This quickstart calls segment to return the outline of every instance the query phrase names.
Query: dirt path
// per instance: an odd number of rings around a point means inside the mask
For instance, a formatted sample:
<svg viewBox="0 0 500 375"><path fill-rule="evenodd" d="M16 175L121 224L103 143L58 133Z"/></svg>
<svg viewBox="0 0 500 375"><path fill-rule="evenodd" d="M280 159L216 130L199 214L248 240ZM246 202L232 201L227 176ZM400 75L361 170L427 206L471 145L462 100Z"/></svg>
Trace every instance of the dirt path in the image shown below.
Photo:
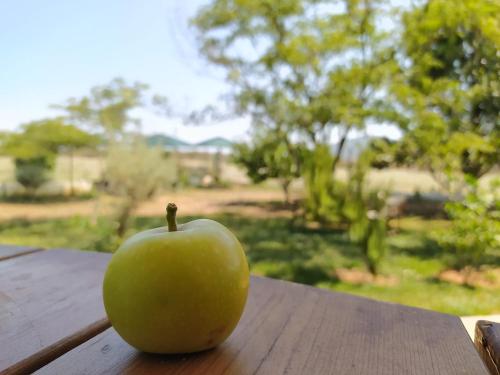
<svg viewBox="0 0 500 375"><path fill-rule="evenodd" d="M276 216L290 216L289 210L268 207L270 202L282 200L282 196L280 190L244 187L246 188L185 190L161 195L149 201L142 203L135 214L142 216L163 216L166 203L171 201L176 202L179 207L179 215L189 215L212 214L222 212L230 212L253 216L271 215ZM39 204L23 203L0 203L0 221L16 219L30 219L61 218L75 216L86 216L94 214L97 210L101 215L111 212L113 205L113 199L103 197L97 205L95 200Z"/></svg>

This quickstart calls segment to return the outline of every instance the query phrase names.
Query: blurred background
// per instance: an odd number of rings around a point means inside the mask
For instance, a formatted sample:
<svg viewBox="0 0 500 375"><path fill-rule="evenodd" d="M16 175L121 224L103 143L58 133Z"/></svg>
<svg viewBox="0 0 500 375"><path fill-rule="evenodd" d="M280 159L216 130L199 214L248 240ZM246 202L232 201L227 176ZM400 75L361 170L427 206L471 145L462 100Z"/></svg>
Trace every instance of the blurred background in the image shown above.
<svg viewBox="0 0 500 375"><path fill-rule="evenodd" d="M0 243L113 252L126 237L138 231L165 224L164 209L171 200L179 206L179 223L206 216L227 225L244 243L252 273L460 315L500 313L500 3L495 0L331 0L167 0L53 1L48 2L7 0L0 2Z"/></svg>

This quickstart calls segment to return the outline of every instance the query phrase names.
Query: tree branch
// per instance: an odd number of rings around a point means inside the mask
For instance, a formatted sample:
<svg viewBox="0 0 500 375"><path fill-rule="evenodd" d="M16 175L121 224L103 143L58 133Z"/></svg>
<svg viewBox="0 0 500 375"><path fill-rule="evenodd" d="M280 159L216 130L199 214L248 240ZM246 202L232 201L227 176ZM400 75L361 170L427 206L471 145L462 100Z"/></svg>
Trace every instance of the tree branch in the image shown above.
<svg viewBox="0 0 500 375"><path fill-rule="evenodd" d="M341 138L336 151L335 157L332 164L332 172L334 172L340 159L348 134L350 130L350 127L346 127L346 129L342 137Z"/></svg>

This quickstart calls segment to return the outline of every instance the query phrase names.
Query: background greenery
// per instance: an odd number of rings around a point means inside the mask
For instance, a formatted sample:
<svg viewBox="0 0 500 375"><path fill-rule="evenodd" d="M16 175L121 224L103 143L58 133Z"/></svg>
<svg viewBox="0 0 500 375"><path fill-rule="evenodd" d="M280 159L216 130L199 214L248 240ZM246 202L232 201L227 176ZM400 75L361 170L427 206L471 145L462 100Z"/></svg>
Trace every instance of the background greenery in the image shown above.
<svg viewBox="0 0 500 375"><path fill-rule="evenodd" d="M389 245L387 259L382 265L381 272L397 278L397 282L378 283L364 282L356 284L339 280L335 273L335 268L346 268L363 269L362 253L359 248L351 244L345 232L320 229L310 229L299 225L291 226L289 218L252 218L226 214L208 216L226 225L238 236L246 249L252 273L277 278L313 285L323 288L352 293L377 299L431 309L458 315L486 314L498 312L500 307L500 294L497 289L475 288L447 283L436 278L436 274L446 268L445 258L439 248L427 235L430 230L448 225L444 220L425 221L418 218L410 218L399 220L397 233L391 234L388 239ZM93 224L85 216L66 219L32 221L18 220L0 223L0 242L47 247L58 247L105 251L114 250L114 229L106 219ZM163 218L137 217L133 221L130 233L164 225ZM197 217L181 217L180 222L192 220ZM492 264L499 262L499 258L491 259Z"/></svg>

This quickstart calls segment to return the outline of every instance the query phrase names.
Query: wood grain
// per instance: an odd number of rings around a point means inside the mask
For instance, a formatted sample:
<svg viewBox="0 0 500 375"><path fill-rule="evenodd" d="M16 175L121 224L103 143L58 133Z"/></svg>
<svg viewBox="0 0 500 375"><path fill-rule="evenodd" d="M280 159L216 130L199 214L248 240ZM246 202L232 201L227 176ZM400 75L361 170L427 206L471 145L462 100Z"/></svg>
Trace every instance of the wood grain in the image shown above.
<svg viewBox="0 0 500 375"><path fill-rule="evenodd" d="M479 320L476 324L475 329L475 338L474 343L481 357L489 369L491 374L496 375L500 375L500 323L496 323L483 320Z"/></svg>
<svg viewBox="0 0 500 375"><path fill-rule="evenodd" d="M0 261L4 260L23 255L25 255L42 250L42 249L35 247L24 246L8 245L0 245Z"/></svg>
<svg viewBox="0 0 500 375"><path fill-rule="evenodd" d="M113 329L109 329L52 362L38 371L37 375L108 374L298 374L304 375L325 374L442 374L488 374L467 333L460 320L456 317L435 312L375 301L286 282L252 277L250 297L242 320L235 331L225 343L213 350L191 355L155 355L140 353L125 343Z"/></svg>
<svg viewBox="0 0 500 375"><path fill-rule="evenodd" d="M26 374L40 367L109 327L102 303L101 288L103 273L111 255L68 250L47 250L5 260L0 263L0 374Z"/></svg>

